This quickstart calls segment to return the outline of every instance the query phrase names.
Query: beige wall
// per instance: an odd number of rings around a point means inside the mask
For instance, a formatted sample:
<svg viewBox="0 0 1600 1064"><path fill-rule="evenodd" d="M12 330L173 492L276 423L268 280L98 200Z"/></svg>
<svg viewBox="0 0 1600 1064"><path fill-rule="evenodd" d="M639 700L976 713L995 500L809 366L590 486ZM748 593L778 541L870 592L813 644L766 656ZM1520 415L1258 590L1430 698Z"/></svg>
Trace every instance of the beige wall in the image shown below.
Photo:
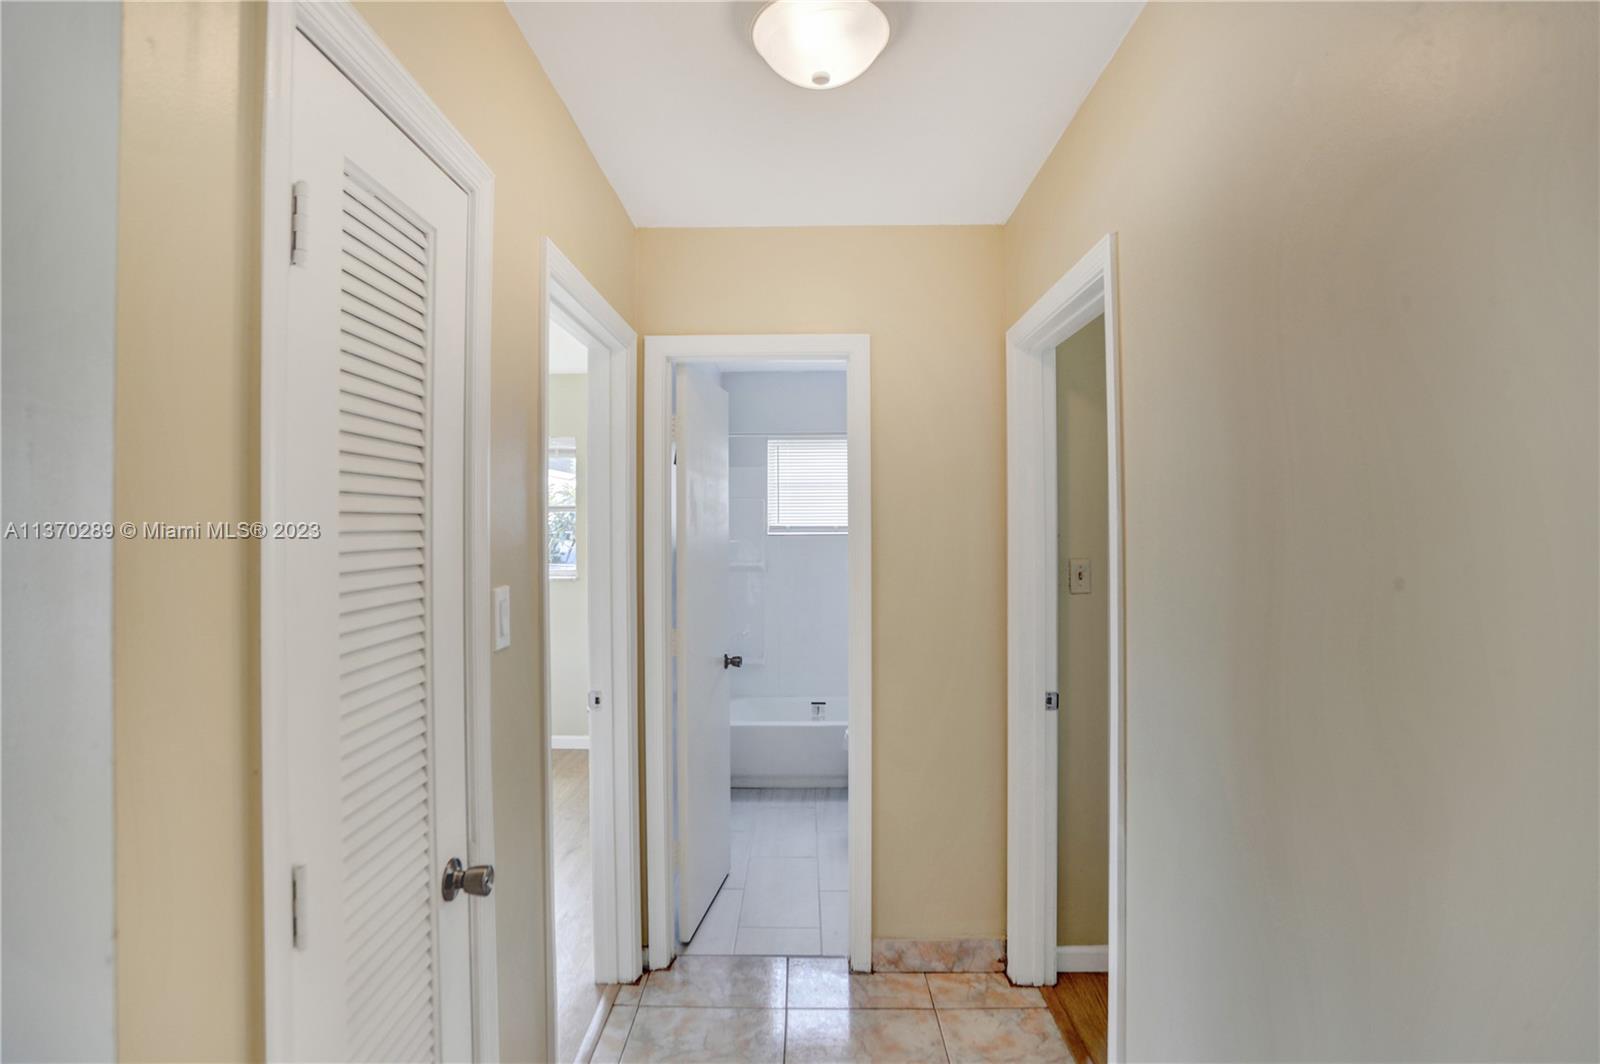
<svg viewBox="0 0 1600 1064"><path fill-rule="evenodd" d="M588 496L584 479L587 475L588 448L587 427L588 378L586 374L557 374L549 376L549 437L572 438L576 441L579 482L577 506L578 551L577 578L550 581L551 731L552 736L589 736L586 696L589 689L589 611Z"/></svg>
<svg viewBox="0 0 1600 1064"><path fill-rule="evenodd" d="M874 936L879 937L948 937L1003 934L1005 805L1003 461L1003 308L998 227L639 230L637 330L642 334L745 332L862 332L872 334L872 375L874 664Z"/></svg>
<svg viewBox="0 0 1600 1064"><path fill-rule="evenodd" d="M1004 231L1009 322L1108 231L1118 232L1126 483L1128 754L1127 1020L1130 1059L1593 1059L1597 1053L1597 664L1597 297L1599 13L1594 5L1268 5L1147 7Z"/></svg>
<svg viewBox="0 0 1600 1064"><path fill-rule="evenodd" d="M114 557L114 700L118 1049L123 1060L231 1060L262 1055L257 578L258 552L252 543L156 542L117 539ZM115 499L116 520L175 522L252 519L258 512L258 311L260 86L263 78L264 8L233 5L127 4L124 12L119 201ZM204 870L196 885L183 887L184 870Z"/></svg>
<svg viewBox="0 0 1600 1064"><path fill-rule="evenodd" d="M1057 680L1061 696L1059 728L1057 891L1057 944L1106 946L1108 939L1109 776L1108 557L1107 426L1104 317L1098 317L1057 347L1056 355L1058 567L1058 634ZM1069 594L1069 562L1078 557L1090 562L1090 591Z"/></svg>
<svg viewBox="0 0 1600 1064"><path fill-rule="evenodd" d="M119 1047L124 1059L241 1059L262 1054L259 852L256 551L239 545L119 543L115 557ZM211 520L249 518L257 509L259 134L265 10L231 4L129 4L125 17L120 213L116 500L118 519ZM541 642L538 570L541 537L533 526L539 478L538 275L540 238L549 235L625 317L633 310L633 231L628 219L503 4L363 4L362 13L495 172L497 184L493 306L492 580L513 587L513 647L495 655L492 669L501 1049L506 1060L543 1056L546 979L543 935ZM202 889L174 888L173 873L200 865L206 870Z"/></svg>

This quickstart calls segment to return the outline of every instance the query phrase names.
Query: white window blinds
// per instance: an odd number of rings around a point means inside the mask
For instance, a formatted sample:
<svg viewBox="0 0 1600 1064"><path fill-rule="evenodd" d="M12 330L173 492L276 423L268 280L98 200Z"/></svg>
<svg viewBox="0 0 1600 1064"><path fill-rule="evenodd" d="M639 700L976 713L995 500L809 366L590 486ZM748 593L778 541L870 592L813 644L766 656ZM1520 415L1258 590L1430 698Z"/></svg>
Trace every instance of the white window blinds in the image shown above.
<svg viewBox="0 0 1600 1064"><path fill-rule="evenodd" d="M770 534L842 534L848 531L848 449L845 437L771 438L767 445L767 526Z"/></svg>

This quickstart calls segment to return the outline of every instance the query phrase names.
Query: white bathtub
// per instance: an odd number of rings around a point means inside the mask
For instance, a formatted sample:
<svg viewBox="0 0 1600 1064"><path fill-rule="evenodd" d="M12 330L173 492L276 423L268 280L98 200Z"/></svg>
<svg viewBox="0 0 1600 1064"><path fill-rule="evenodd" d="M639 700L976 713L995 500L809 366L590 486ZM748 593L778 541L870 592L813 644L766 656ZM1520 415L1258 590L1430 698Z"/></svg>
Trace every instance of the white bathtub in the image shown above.
<svg viewBox="0 0 1600 1064"><path fill-rule="evenodd" d="M735 698L730 703L731 731L731 774L733 787L845 787L848 781L847 752L848 698L818 696L815 700L803 697ZM820 719L815 715L812 701L823 702Z"/></svg>

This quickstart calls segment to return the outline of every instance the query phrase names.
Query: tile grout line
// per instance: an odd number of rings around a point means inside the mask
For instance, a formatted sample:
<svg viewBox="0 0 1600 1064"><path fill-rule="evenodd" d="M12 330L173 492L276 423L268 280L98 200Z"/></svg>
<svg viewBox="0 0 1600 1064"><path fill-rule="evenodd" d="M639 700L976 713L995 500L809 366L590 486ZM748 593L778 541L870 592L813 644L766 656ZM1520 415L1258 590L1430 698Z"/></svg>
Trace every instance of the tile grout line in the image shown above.
<svg viewBox="0 0 1600 1064"><path fill-rule="evenodd" d="M622 1060L626 1053L626 1048L631 1036L632 1028L638 1020L639 1010L642 1006L642 985L641 988L641 1000L633 1006L633 1013L628 1022L627 1029L624 1034L621 1045L618 1050L618 1061ZM602 1028L602 1037L604 1032Z"/></svg>

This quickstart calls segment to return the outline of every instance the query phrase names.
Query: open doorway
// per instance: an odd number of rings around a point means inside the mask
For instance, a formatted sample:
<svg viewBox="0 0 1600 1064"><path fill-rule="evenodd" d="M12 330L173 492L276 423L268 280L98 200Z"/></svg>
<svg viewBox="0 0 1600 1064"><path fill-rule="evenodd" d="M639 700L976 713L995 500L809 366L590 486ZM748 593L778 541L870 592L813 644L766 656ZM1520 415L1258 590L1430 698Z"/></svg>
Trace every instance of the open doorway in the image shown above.
<svg viewBox="0 0 1600 1064"><path fill-rule="evenodd" d="M646 343L646 742L651 967L665 967L677 953L847 957L858 971L870 966L870 571L870 520L866 337L650 337Z"/></svg>
<svg viewBox="0 0 1600 1064"><path fill-rule="evenodd" d="M550 1059L574 1060L604 1006L604 984L633 981L640 973L639 869L637 855L636 599L634 525L635 336L575 268L546 242L543 360L545 494L540 502L545 530L540 564L545 581L546 802L549 873L546 910L550 999Z"/></svg>
<svg viewBox="0 0 1600 1064"><path fill-rule="evenodd" d="M1121 1059L1124 793L1122 485L1113 237L1107 236L1007 333L1008 641L1008 974L1015 983L1045 986L1093 1060Z"/></svg>

